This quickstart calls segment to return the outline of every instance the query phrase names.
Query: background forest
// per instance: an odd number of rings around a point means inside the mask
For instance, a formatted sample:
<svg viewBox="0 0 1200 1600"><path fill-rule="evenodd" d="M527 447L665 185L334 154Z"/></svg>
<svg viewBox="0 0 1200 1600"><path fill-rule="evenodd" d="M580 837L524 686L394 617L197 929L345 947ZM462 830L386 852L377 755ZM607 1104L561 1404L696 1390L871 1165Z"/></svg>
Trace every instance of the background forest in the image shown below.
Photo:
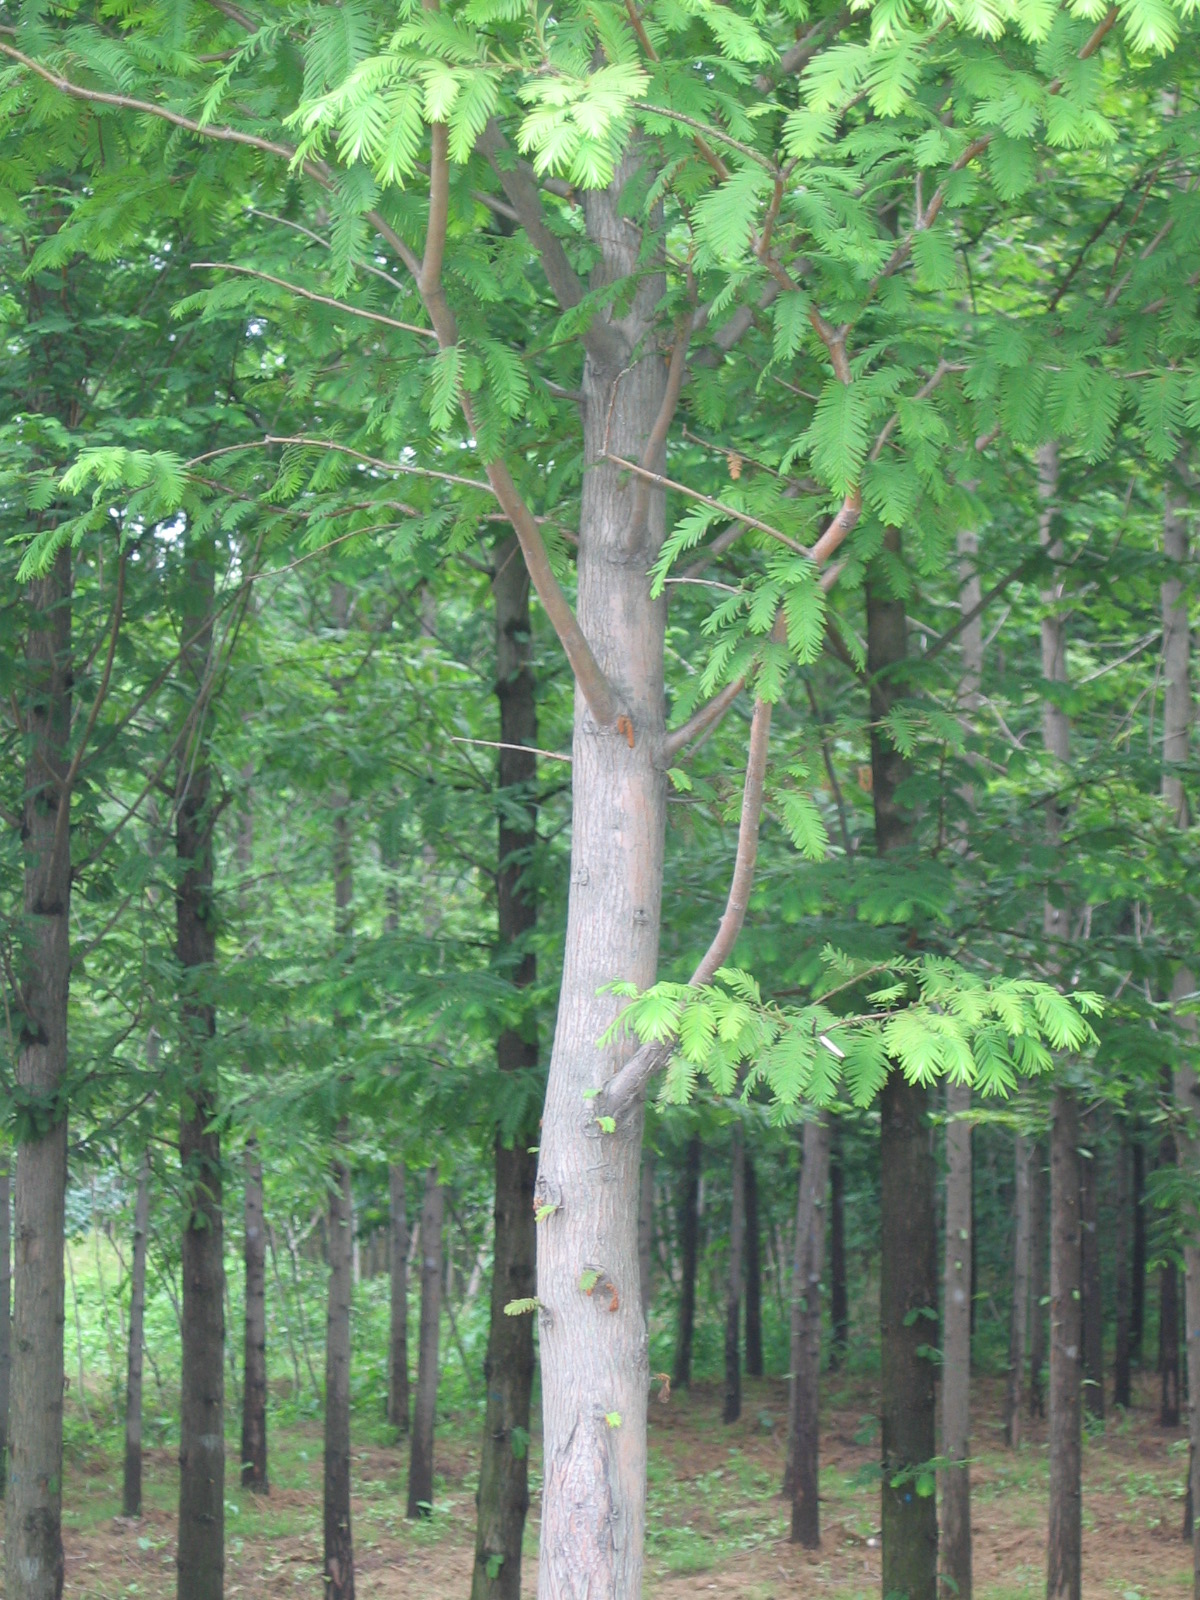
<svg viewBox="0 0 1200 1600"><path fill-rule="evenodd" d="M1191 0L565 0L0 1L0 969L4 1171L0 1179L0 1417L8 1600L166 1593L637 1600L710 1588L734 1597L1200 1596L1200 1241L1192 655L1200 388L1200 36Z"/></svg>

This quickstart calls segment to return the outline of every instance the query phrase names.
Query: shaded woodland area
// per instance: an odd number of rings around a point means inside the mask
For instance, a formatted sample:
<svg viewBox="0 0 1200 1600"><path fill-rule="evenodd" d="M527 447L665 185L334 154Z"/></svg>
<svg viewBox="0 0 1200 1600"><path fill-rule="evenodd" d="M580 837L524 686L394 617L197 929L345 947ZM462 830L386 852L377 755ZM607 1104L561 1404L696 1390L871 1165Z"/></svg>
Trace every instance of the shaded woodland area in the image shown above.
<svg viewBox="0 0 1200 1600"><path fill-rule="evenodd" d="M638 1600L706 1587L745 1597L1200 1596L1200 1237L1192 651L1200 391L1200 33L1187 0L608 3L146 0L142 6L0 2L0 565L0 1085L3 1091L0 1380L7 1600L170 1593Z"/></svg>

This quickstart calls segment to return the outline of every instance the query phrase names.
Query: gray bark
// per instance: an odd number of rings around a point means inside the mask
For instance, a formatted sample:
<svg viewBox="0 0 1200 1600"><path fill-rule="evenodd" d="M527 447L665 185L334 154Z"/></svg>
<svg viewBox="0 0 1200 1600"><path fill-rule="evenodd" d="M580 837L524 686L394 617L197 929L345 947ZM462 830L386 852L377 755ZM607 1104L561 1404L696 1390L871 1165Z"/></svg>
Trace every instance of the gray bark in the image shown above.
<svg viewBox="0 0 1200 1600"><path fill-rule="evenodd" d="M403 1433L408 1432L410 1421L410 1390L407 1323L408 1317L408 1262L409 1236L406 1201L406 1172L403 1163L397 1163L389 1167L390 1218L389 1231L390 1306L387 1421Z"/></svg>
<svg viewBox="0 0 1200 1600"><path fill-rule="evenodd" d="M1030 1267L1029 1393L1028 1412L1031 1418L1045 1416L1045 1378L1048 1320L1048 1278L1049 1182L1045 1147L1040 1140L1033 1145L1031 1153L1030 1188L1031 1196Z"/></svg>
<svg viewBox="0 0 1200 1600"><path fill-rule="evenodd" d="M808 1548L820 1547L819 1482L819 1412L821 1329L821 1280L825 1257L826 1205L829 1188L831 1136L829 1116L826 1112L804 1123L802 1160L798 1193L791 1303L789 1408L787 1458L783 1491L792 1498L790 1540Z"/></svg>
<svg viewBox="0 0 1200 1600"><path fill-rule="evenodd" d="M431 1515L433 1500L434 1448L438 1375L438 1357L444 1260L444 1188L438 1181L437 1166L431 1166L426 1173L420 1226L421 1292L417 1380L413 1415L406 1515L412 1519Z"/></svg>
<svg viewBox="0 0 1200 1600"><path fill-rule="evenodd" d="M732 1127L730 1184L731 1210L725 1300L724 1377L723 1421L728 1424L739 1419L741 1411L741 1362L740 1317L744 1284L745 1186L744 1175L745 1147L743 1126L739 1120Z"/></svg>
<svg viewBox="0 0 1200 1600"><path fill-rule="evenodd" d="M654 1228L655 1152L647 1146L643 1152L639 1199L638 1234L639 1281L641 1303L648 1330L652 1293L652 1275Z"/></svg>
<svg viewBox="0 0 1200 1600"><path fill-rule="evenodd" d="M942 1455L947 1462L942 1471L941 1555L943 1575L957 1600L970 1600L972 1592L972 1552L969 1459L970 1439L971 1298L973 1241L972 1232L972 1158L969 1085L949 1084L946 1090L947 1125L946 1130L947 1177L946 1186L942 1380Z"/></svg>
<svg viewBox="0 0 1200 1600"><path fill-rule="evenodd" d="M1014 1143L1014 1211L1010 1329L1004 1420L1006 1445L1015 1449L1020 1443L1023 1412L1026 1351L1030 1318L1030 1304L1032 1201L1031 1167L1034 1145L1027 1135L1017 1133Z"/></svg>
<svg viewBox="0 0 1200 1600"><path fill-rule="evenodd" d="M0 1495L6 1491L11 1383L11 1185L9 1161L5 1156L0 1175Z"/></svg>
<svg viewBox="0 0 1200 1600"><path fill-rule="evenodd" d="M123 1485L123 1514L127 1517L140 1517L142 1508L143 1373L144 1367L144 1331L146 1268L149 1219L149 1157L147 1153L140 1166L136 1191L131 1270L131 1285L125 1413L125 1439Z"/></svg>
<svg viewBox="0 0 1200 1600"><path fill-rule="evenodd" d="M244 1301L243 1332L243 1382L240 1479L242 1487L256 1493L269 1493L267 1434L266 1291L266 1241L262 1166L257 1136L252 1129L247 1137L244 1155L243 1229ZM237 840L237 864L244 897L246 883L252 867L253 827L251 792L248 787ZM248 785L253 773L247 768L243 775Z"/></svg>

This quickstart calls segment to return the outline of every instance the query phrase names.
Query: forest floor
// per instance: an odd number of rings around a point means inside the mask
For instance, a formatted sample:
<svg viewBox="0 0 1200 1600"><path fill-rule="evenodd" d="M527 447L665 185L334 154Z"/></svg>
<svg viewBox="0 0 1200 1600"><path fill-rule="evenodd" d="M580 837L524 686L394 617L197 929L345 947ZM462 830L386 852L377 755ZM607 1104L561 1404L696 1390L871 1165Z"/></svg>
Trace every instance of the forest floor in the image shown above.
<svg viewBox="0 0 1200 1600"><path fill-rule="evenodd" d="M646 1600L781 1600L795 1596L840 1600L875 1600L879 1589L878 1496L874 1474L878 1393L863 1380L851 1380L829 1398L822 1441L822 1549L808 1554L789 1544L778 1486L783 1461L786 1390L781 1380L749 1381L741 1421L730 1427L719 1423L719 1393L706 1384L652 1405ZM1156 1424L1155 1383L1145 1379L1132 1412L1114 1417L1086 1441L1084 1456L1084 1600L1181 1600L1190 1590L1190 1548L1179 1537L1187 1444L1181 1430L1163 1431ZM355 1451L354 1527L360 1600L465 1600L470 1580L477 1449L462 1424L444 1428L437 1445L438 1500L431 1520L413 1525L403 1517L406 1453L402 1445L365 1444ZM66 1595L73 1600L166 1600L174 1594L175 1458L168 1448L147 1452L145 1517L133 1523L119 1518L120 1457L100 1447L72 1445L66 1466ZM231 1447L227 1518L227 1595L260 1598L321 1595L321 1432L316 1421L273 1428L273 1491L267 1499L245 1494L236 1485L236 1447ZM1043 1593L1047 1463L1044 1422L1035 1424L1018 1452L1005 1451L998 1422L999 1385L977 1385L973 1479L975 1590L977 1600L1032 1600ZM536 1494L524 1588L535 1593Z"/></svg>

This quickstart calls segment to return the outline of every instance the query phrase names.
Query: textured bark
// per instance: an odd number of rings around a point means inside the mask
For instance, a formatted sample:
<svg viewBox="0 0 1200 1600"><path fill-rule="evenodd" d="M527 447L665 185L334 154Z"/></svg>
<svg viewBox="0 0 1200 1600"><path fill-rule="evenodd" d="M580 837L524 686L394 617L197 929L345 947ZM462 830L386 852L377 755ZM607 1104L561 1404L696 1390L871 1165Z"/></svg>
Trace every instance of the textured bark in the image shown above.
<svg viewBox="0 0 1200 1600"><path fill-rule="evenodd" d="M1113 1389L1113 1405L1124 1408L1131 1407L1131 1344L1132 1298L1131 1256L1133 1228L1133 1169L1132 1148L1127 1130L1122 1126L1118 1157L1115 1203L1116 1207L1116 1236L1114 1242L1115 1268L1115 1347Z"/></svg>
<svg viewBox="0 0 1200 1600"><path fill-rule="evenodd" d="M426 1174L420 1226L421 1262L421 1291L417 1380L412 1428L406 1515L413 1519L431 1515L433 1501L434 1445L438 1375L438 1359L444 1254L443 1237L444 1191L438 1180L437 1169L431 1165Z"/></svg>
<svg viewBox="0 0 1200 1600"><path fill-rule="evenodd" d="M478 1512L471 1600L520 1600L522 1543L529 1502L528 1450L534 1359L533 1316L508 1316L504 1309L511 1301L533 1298L536 1290L536 1231L534 1212L536 1121L531 1121L507 1144L497 1131L494 1149L495 1198L494 1249L488 1348L485 1366L486 1412L477 1501ZM513 539L499 547L493 581L496 633L496 690L500 712L497 909L497 956L512 962L511 979L520 990L530 988L536 977L536 962L529 941L538 917L529 858L537 844L535 683L532 669L529 580ZM531 1006L517 1026L504 1029L497 1038L497 1065L501 1072L532 1072L538 1064L537 1014Z"/></svg>
<svg viewBox="0 0 1200 1600"><path fill-rule="evenodd" d="M1081 1600L1081 1507L1082 1401L1080 1187L1080 1120L1077 1096L1073 1089L1063 1084L1054 1093L1051 1144L1050 1374L1049 1381L1050 1487L1047 1600Z"/></svg>
<svg viewBox="0 0 1200 1600"><path fill-rule="evenodd" d="M127 1517L140 1517L142 1510L142 1478L144 1330L147 1250L149 1221L149 1158L147 1154L140 1167L136 1191L131 1268L130 1314L128 1338L123 1486L123 1514Z"/></svg>
<svg viewBox="0 0 1200 1600"><path fill-rule="evenodd" d="M177 770L175 805L176 852L180 873L176 894L176 947L181 976L180 1027L181 1112L180 1151L186 1210L182 1238L182 1316L179 1527L177 1557L177 1600L222 1600L224 1570L224 1284L221 1150L217 1126L218 1084L214 1045L216 1018L212 995L215 942L211 785L206 720L202 709L181 749ZM214 572L212 543L201 541L188 563L181 627L181 668L192 695L200 705L211 662Z"/></svg>
<svg viewBox="0 0 1200 1600"><path fill-rule="evenodd" d="M1135 1136L1133 1144L1133 1228L1131 1304L1130 1357L1132 1366L1140 1371L1144 1361L1146 1283L1147 1275L1147 1223L1145 1147L1141 1139Z"/></svg>
<svg viewBox="0 0 1200 1600"><path fill-rule="evenodd" d="M329 1269L327 1296L323 1462L324 1579L326 1600L354 1600L355 1580L351 1501L351 1430L350 1401L351 1315L354 1275L354 1228L350 1167L346 1152L350 1131L348 1119L344 1114L336 1127L330 1172L327 1218L327 1254ZM333 793L332 869L334 893L334 929L341 961L348 962L354 932L353 865L348 792L339 786ZM340 583L333 586L333 611L337 627L344 632L349 622L349 591Z"/></svg>
<svg viewBox="0 0 1200 1600"><path fill-rule="evenodd" d="M1098 1221L1098 1154L1094 1109L1083 1115L1083 1133L1085 1152L1081 1157L1080 1223L1081 1227L1081 1313L1083 1328L1083 1374L1085 1410L1097 1419L1104 1419L1105 1391L1103 1360L1103 1308Z"/></svg>
<svg viewBox="0 0 1200 1600"><path fill-rule="evenodd" d="M1030 1258L1029 1401L1030 1418L1043 1418L1045 1414L1045 1375L1048 1325L1048 1275L1049 1177L1044 1146L1040 1141L1033 1146L1030 1179L1031 1201Z"/></svg>
<svg viewBox="0 0 1200 1600"><path fill-rule="evenodd" d="M1011 1449L1020 1444L1024 1394L1024 1374L1030 1314L1031 1240L1031 1163L1034 1147L1026 1135L1017 1133L1014 1143L1014 1214L1012 1282L1008 1362L1004 1417L1005 1441Z"/></svg>
<svg viewBox="0 0 1200 1600"><path fill-rule="evenodd" d="M6 1491L11 1378L11 1187L9 1163L6 1157L0 1173L0 1495Z"/></svg>
<svg viewBox="0 0 1200 1600"><path fill-rule="evenodd" d="M751 1153L747 1149L744 1158L745 1218L745 1371L748 1376L759 1377L764 1376L764 1363L762 1325L762 1286L761 1231L757 1175Z"/></svg>
<svg viewBox="0 0 1200 1600"><path fill-rule="evenodd" d="M744 1129L739 1121L732 1128L730 1185L731 1209L725 1300L723 1421L728 1424L739 1419L741 1412L741 1373L740 1316L744 1288L745 1190L744 1168L745 1164Z"/></svg>
<svg viewBox="0 0 1200 1600"><path fill-rule="evenodd" d="M936 1453L934 1365L928 1353L936 1337L937 1299L935 1184L927 1087L909 1083L894 1066L880 1095L881 1238L880 1323L883 1393L881 1427L883 1595L906 1594L909 1600L935 1600L938 1568L936 1497L918 1490ZM870 744L876 853L882 857L910 844L910 816L898 790L908 775L908 765L885 731L887 715L903 691L901 676L908 652L906 611L903 601L888 594L873 571L867 585L867 662L870 679ZM889 529L884 542L895 559L900 557L899 534Z"/></svg>
<svg viewBox="0 0 1200 1600"><path fill-rule="evenodd" d="M938 1536L936 1496L918 1492L918 1478L937 1454L934 1417L934 1364L928 1352L936 1338L937 1286L934 1168L929 1118L929 1091L892 1070L880 1095L882 1208L881 1255L882 1400L882 1499L883 1595L905 1594L909 1600L934 1600L937 1592Z"/></svg>
<svg viewBox="0 0 1200 1600"><path fill-rule="evenodd" d="M970 1439L971 1289L974 1246L972 1208L972 1154L969 1085L948 1084L946 1091L947 1126L946 1131L947 1177L946 1181L942 1383L942 1455L947 1462L942 1471L941 1561L943 1575L955 1600L970 1600L972 1589L972 1550L969 1457Z"/></svg>
<svg viewBox="0 0 1200 1600"><path fill-rule="evenodd" d="M792 1497L790 1540L812 1550L820 1545L819 1486L819 1387L821 1332L821 1276L825 1258L825 1212L829 1185L830 1127L828 1115L822 1115L804 1124L802 1161L798 1194L795 1249L792 1286L788 1444L783 1493Z"/></svg>
<svg viewBox="0 0 1200 1600"><path fill-rule="evenodd" d="M699 1234L699 1188L703 1145L698 1134L688 1140L679 1204L679 1227L680 1285L677 1336L672 1378L673 1386L684 1387L690 1385L695 1313Z"/></svg>
<svg viewBox="0 0 1200 1600"><path fill-rule="evenodd" d="M355 1578L351 1504L350 1406L350 1335L353 1276L353 1220L350 1165L336 1155L331 1168L328 1212L329 1262L326 1338L324 1430L324 1593L328 1600L354 1600ZM342 1146L349 1130L344 1125L338 1129L337 1145Z"/></svg>
<svg viewBox="0 0 1200 1600"><path fill-rule="evenodd" d="M661 903L665 806L663 670L665 601L651 599L649 573L664 534L664 497L605 459L606 452L641 462L665 398L667 367L658 349L657 321L664 277L639 260L642 235L623 212L621 195L643 160L644 147L633 139L610 185L580 198L586 233L597 255L591 283L597 289L622 278L636 283L636 292L593 316L581 380L584 463L578 550L578 619L621 710L612 723L598 723L577 687L572 767L573 817L569 899L562 979L540 1143L538 1200L558 1207L539 1229L538 1252L545 1474L538 1583L539 1600L635 1600L641 1591L644 1542L648 1368L645 1327L637 1297L637 1221L642 1117L640 1103L629 1108L609 1135L589 1116L586 1095L600 1089L634 1050L631 1041L597 1044L624 1004L607 986L620 979L644 989L656 978ZM592 1295L580 1288L584 1271L601 1274ZM660 467L661 447L646 465ZM657 208L647 222L660 226Z"/></svg>
<svg viewBox="0 0 1200 1600"><path fill-rule="evenodd" d="M830 1370L835 1371L840 1367L849 1346L849 1300L845 1236L845 1194L844 1171L840 1130L835 1125L832 1135L830 1162L830 1301L831 1341L829 1363Z"/></svg>
<svg viewBox="0 0 1200 1600"><path fill-rule="evenodd" d="M256 1137L247 1139L244 1169L244 1377L241 1446L241 1482L243 1487L255 1493L269 1493L267 1432L266 1295L266 1237L263 1192L263 1171Z"/></svg>
<svg viewBox="0 0 1200 1600"><path fill-rule="evenodd" d="M58 1098L67 1060L67 1004L70 969L69 920L70 887L69 819L58 779L66 769L71 710L71 575L69 551L63 550L45 577L31 581L26 592L28 613L25 799L22 816L24 891L20 952L23 1009L17 1018L16 1084L45 1105L48 1126L17 1146L15 1181L10 1449L5 1543L6 1593L14 1600L58 1600L64 1573L61 1522L64 1292L63 1224L67 1150L67 1116Z"/></svg>
<svg viewBox="0 0 1200 1600"><path fill-rule="evenodd" d="M639 1198L638 1235L639 1291L643 1314L648 1329L652 1295L652 1279L654 1227L655 1154L647 1145L643 1151Z"/></svg>
<svg viewBox="0 0 1200 1600"><path fill-rule="evenodd" d="M408 1346L408 1262L409 1236L406 1201L406 1172L403 1164L393 1164L389 1169L390 1214L389 1219L389 1256L390 1298L387 1421L403 1433L407 1433L410 1425L410 1388Z"/></svg>

